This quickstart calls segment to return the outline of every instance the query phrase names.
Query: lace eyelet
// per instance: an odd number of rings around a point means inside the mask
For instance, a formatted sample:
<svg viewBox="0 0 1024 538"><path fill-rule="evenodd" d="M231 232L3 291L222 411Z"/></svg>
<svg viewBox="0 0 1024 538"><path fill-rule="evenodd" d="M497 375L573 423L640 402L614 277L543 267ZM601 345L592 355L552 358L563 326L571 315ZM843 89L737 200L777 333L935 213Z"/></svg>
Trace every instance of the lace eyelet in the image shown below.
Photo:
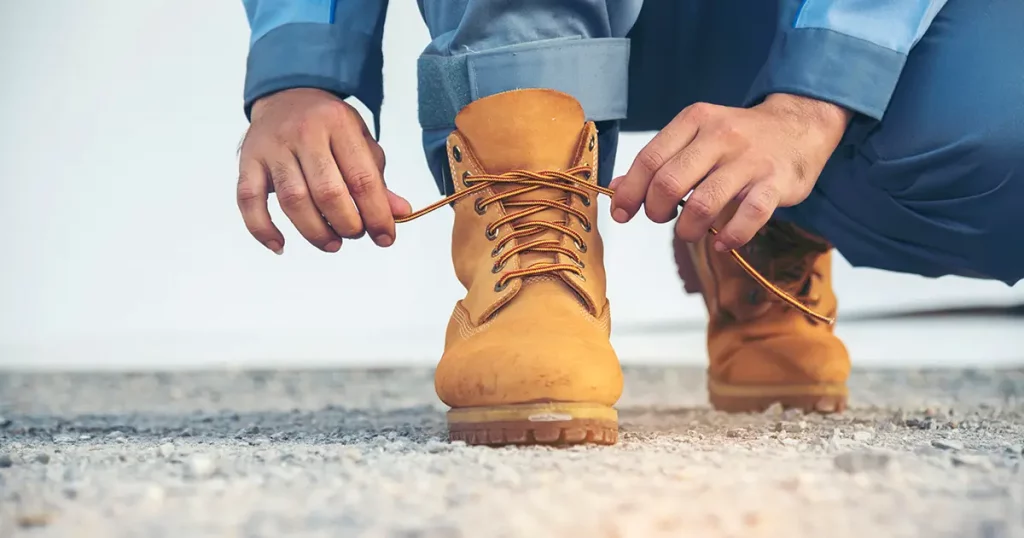
<svg viewBox="0 0 1024 538"><path fill-rule="evenodd" d="M574 264L578 266L581 270L582 269L586 267L585 263L581 260L573 260Z"/></svg>
<svg viewBox="0 0 1024 538"><path fill-rule="evenodd" d="M576 273L576 274L580 281L584 282L586 281L586 277L581 273Z"/></svg>
<svg viewBox="0 0 1024 538"><path fill-rule="evenodd" d="M482 215L486 214L487 209L481 205L482 197L480 197L475 199L474 203L474 207L478 215Z"/></svg>
<svg viewBox="0 0 1024 538"><path fill-rule="evenodd" d="M582 172L582 176L585 180L589 180L592 176L592 172L589 170L587 170ZM584 162L584 166L588 166L588 164Z"/></svg>
<svg viewBox="0 0 1024 538"><path fill-rule="evenodd" d="M588 207L591 205L591 201L590 197L583 197L581 198L582 204L583 206Z"/></svg>
<svg viewBox="0 0 1024 538"><path fill-rule="evenodd" d="M462 158L461 151L458 146L453 146L452 149L452 155L456 162L461 162Z"/></svg>
<svg viewBox="0 0 1024 538"><path fill-rule="evenodd" d="M591 224L588 222L582 221L581 223L582 227L585 232L590 232L592 229Z"/></svg>
<svg viewBox="0 0 1024 538"><path fill-rule="evenodd" d="M586 244L581 242L577 241L574 239L573 241L578 251L582 253L586 253L588 249L587 248Z"/></svg>
<svg viewBox="0 0 1024 538"><path fill-rule="evenodd" d="M507 286L508 282L503 283L500 281L495 284L494 289L495 292L500 292L504 290Z"/></svg>
<svg viewBox="0 0 1024 538"><path fill-rule="evenodd" d="M504 249L504 245L501 245L501 246L494 248L491 253L491 258L496 257L501 254L501 253Z"/></svg>
<svg viewBox="0 0 1024 538"><path fill-rule="evenodd" d="M470 176L470 172L468 170L463 172L462 177L462 182L465 186L469 188L470 184L468 180Z"/></svg>
<svg viewBox="0 0 1024 538"><path fill-rule="evenodd" d="M485 236L486 236L488 240L492 240L492 241L498 237L498 233L499 233L498 229L493 230L487 229L485 231Z"/></svg>
<svg viewBox="0 0 1024 538"><path fill-rule="evenodd" d="M590 138L588 146L588 151L593 151L596 144L596 138L593 134Z"/></svg>
<svg viewBox="0 0 1024 538"><path fill-rule="evenodd" d="M504 269L505 265L505 263L495 263L492 267L492 273L495 274L499 273L500 271Z"/></svg>

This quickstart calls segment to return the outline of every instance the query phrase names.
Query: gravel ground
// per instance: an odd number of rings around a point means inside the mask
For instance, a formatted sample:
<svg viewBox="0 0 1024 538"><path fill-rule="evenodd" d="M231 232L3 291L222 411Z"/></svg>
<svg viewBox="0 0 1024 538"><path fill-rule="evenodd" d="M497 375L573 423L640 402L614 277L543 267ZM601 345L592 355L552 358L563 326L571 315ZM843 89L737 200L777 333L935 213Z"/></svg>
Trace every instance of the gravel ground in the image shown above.
<svg viewBox="0 0 1024 538"><path fill-rule="evenodd" d="M0 373L0 537L9 536L230 536L503 537L832 536L1024 537L1024 370L856 371L852 380L853 410L829 417L771 410L763 414L728 416L706 408L703 372L686 368L628 368L627 393L621 402L622 442L611 448L478 448L445 441L443 406L435 400L430 370L389 370L103 374Z"/></svg>

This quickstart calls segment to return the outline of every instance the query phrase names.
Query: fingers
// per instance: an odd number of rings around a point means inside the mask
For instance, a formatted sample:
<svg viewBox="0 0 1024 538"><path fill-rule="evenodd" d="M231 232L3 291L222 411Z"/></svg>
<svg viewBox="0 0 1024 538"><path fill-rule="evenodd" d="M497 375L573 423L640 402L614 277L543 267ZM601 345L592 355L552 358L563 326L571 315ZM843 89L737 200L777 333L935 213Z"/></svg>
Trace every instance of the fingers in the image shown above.
<svg viewBox="0 0 1024 538"><path fill-rule="evenodd" d="M314 203L319 212L328 222L328 226L341 238L355 239L363 235L363 226L360 216L343 179L325 136L322 143L315 144L309 143L298 146L299 161Z"/></svg>
<svg viewBox="0 0 1024 538"><path fill-rule="evenodd" d="M410 203L405 199L389 189L385 192L387 192L388 203L391 213L395 217L401 217L412 213L412 208ZM387 183L383 176L386 165L386 158L383 150L371 137L368 131L364 127L364 136L368 141L373 157L378 169L382 175L382 181L387 189Z"/></svg>
<svg viewBox="0 0 1024 538"><path fill-rule="evenodd" d="M720 252L741 247L753 238L756 233L767 223L780 204L781 194L774 181L763 180L754 184L745 195L735 214L719 232L713 247Z"/></svg>
<svg viewBox="0 0 1024 538"><path fill-rule="evenodd" d="M283 253L284 239L280 231L273 223L268 208L268 195L271 188L267 171L260 162L244 154L240 160L240 166L236 197L238 206L246 227L255 239L272 251L279 255Z"/></svg>
<svg viewBox="0 0 1024 538"><path fill-rule="evenodd" d="M676 224L676 235L687 241L694 242L700 240L714 224L724 210L743 190L751 182L753 171L742 161L730 161L718 167L705 178L689 197Z"/></svg>
<svg viewBox="0 0 1024 538"><path fill-rule="evenodd" d="M347 188L359 212L366 230L377 245L384 247L389 246L395 241L395 224L382 174L383 162L383 153L379 156L380 167L371 148L371 144L358 129L349 129L335 135L331 140L331 148Z"/></svg>
<svg viewBox="0 0 1024 538"><path fill-rule="evenodd" d="M707 114L710 105L699 103L686 109L678 115L642 149L623 178L617 182L611 206L613 219L621 223L626 222L634 217L647 197L648 191L656 173L681 150L689 145L696 137L700 123Z"/></svg>
<svg viewBox="0 0 1024 538"><path fill-rule="evenodd" d="M716 146L712 138L698 134L693 141L670 159L654 174L644 202L645 212L652 221L660 223L669 222L676 216L679 202L685 198L714 168L719 163L721 156L720 148Z"/></svg>
<svg viewBox="0 0 1024 538"><path fill-rule="evenodd" d="M296 156L292 152L280 147L268 160L268 167L280 206L302 236L313 245L327 252L337 252L341 246L341 239L328 225L314 202Z"/></svg>

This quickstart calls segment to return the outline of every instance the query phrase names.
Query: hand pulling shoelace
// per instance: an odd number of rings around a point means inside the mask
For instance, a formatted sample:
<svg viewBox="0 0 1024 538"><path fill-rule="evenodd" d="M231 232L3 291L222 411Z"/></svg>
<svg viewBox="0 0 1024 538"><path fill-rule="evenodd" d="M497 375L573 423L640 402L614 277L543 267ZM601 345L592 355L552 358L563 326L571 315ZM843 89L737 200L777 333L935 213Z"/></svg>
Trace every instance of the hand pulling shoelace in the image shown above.
<svg viewBox="0 0 1024 538"><path fill-rule="evenodd" d="M488 205L501 202L507 207L524 207L522 211L504 216L488 226L486 232L489 238L496 239L498 227L548 209L556 209L578 217L585 231L589 231L591 224L585 214L569 205L553 200L509 200L515 197L543 188L555 188L580 197L586 207L591 203L589 191L612 196L615 191L586 182L592 170L587 166L580 166L564 171L548 171L534 172L518 170L496 175L486 174L464 175L462 179L467 188L403 217L396 218L397 223L409 222L447 205L480 192L495 184L515 184L523 187L476 199L476 210L482 213ZM493 272L498 272L511 257L528 251L562 253L575 263L571 264L546 264L508 272L501 277L494 289L500 292L512 279L559 271L569 271L583 278L582 262L575 252L560 246L557 240L536 240L519 245L505 252L505 248L513 239L529 236L550 229L570 236L580 252L585 252L586 244L577 232L561 224L536 220L513 224L513 231L501 239L491 255L498 257ZM743 256L734 249L729 251L736 263L760 285L783 301L810 317L830 325L834 324L835 319L816 312L770 281L754 268ZM716 235L720 232L712 226L708 233ZM685 208L685 201L680 201L679 206Z"/></svg>

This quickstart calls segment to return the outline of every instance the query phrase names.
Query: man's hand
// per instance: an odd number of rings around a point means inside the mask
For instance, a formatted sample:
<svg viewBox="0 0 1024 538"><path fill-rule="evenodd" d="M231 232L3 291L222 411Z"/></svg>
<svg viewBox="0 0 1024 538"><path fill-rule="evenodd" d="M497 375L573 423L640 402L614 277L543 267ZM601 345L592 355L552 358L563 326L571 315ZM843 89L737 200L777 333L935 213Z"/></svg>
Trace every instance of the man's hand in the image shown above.
<svg viewBox="0 0 1024 538"><path fill-rule="evenodd" d="M282 209L304 238L320 249L329 252L338 252L343 238L357 238L368 232L376 244L383 247L391 245L395 237L395 217L411 213L409 202L387 189L383 177L386 157L355 109L332 94L317 89L291 89L261 99L253 105L251 126L241 147L237 193L237 202L247 228L254 237L272 251L282 253L285 239L272 221L267 206L268 194L275 191Z"/></svg>
<svg viewBox="0 0 1024 538"><path fill-rule="evenodd" d="M720 230L714 246L720 251L741 247L768 221L777 207L797 205L807 197L825 164L839 143L851 116L850 112L833 104L787 94L772 94L762 103L749 109L735 108L698 103L682 111L640 152L626 175L613 180L612 217L619 222L627 222L644 206L648 217L655 222L666 223L676 216L679 202L691 192L676 228L678 236L691 242L700 240L732 200L741 201L735 215Z"/></svg>

